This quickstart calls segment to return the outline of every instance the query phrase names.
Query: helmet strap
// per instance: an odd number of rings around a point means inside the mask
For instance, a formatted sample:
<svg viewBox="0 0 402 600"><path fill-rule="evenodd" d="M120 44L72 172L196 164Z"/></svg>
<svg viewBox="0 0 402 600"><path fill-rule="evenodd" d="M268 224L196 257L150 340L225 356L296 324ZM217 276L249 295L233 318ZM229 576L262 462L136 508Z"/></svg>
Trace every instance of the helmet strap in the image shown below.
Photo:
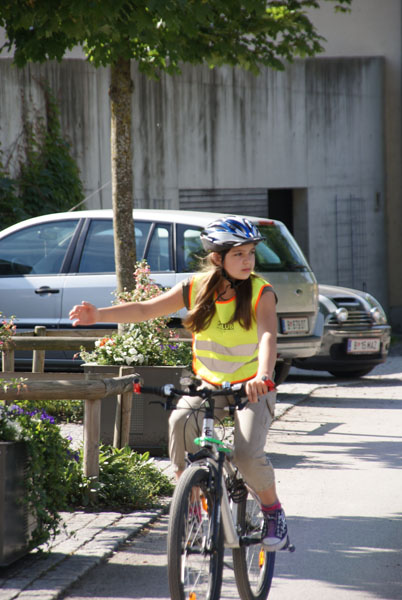
<svg viewBox="0 0 402 600"><path fill-rule="evenodd" d="M235 290L241 286L246 280L240 279L235 279L230 276L222 266L222 272L225 279L229 282L231 287Z"/></svg>

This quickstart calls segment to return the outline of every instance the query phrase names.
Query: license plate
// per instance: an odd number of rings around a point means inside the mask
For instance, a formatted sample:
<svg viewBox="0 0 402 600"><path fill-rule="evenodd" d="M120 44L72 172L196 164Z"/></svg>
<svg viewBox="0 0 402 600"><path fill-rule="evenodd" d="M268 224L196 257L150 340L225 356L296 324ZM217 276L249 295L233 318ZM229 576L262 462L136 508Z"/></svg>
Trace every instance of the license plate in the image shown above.
<svg viewBox="0 0 402 600"><path fill-rule="evenodd" d="M347 346L347 352L350 353L360 354L377 353L380 351L380 339L366 338L360 339L348 339Z"/></svg>
<svg viewBox="0 0 402 600"><path fill-rule="evenodd" d="M282 333L308 333L309 329L309 323L307 317L302 317L298 318L281 318L281 325Z"/></svg>

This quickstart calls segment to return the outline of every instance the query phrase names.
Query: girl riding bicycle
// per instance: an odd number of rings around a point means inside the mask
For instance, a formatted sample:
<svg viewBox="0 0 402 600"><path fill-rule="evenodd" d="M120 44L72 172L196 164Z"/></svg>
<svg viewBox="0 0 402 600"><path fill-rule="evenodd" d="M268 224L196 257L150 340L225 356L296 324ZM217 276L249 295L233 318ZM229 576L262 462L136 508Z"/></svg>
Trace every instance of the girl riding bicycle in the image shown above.
<svg viewBox="0 0 402 600"><path fill-rule="evenodd" d="M200 236L203 246L208 252L206 269L157 297L138 303L127 303L101 308L84 301L69 312L74 324L86 326L102 322L139 322L170 314L187 306L188 312L182 324L193 333L193 370L208 385L220 387L224 382L244 382L249 403L245 409L235 414L234 444L234 460L246 482L260 497L263 517L261 538L268 550L275 551L285 547L288 541L286 518L276 492L274 470L264 451L268 431L272 421L276 393L270 390L276 359L276 337L277 333L276 298L271 285L254 273L256 245L263 239L256 227L247 218L235 216L217 220L206 227ZM182 397L169 420L169 455L178 478L185 467L185 453L195 451L193 439L197 436L202 415L196 410L202 402L201 398L187 397ZM221 407L228 402L222 396Z"/></svg>

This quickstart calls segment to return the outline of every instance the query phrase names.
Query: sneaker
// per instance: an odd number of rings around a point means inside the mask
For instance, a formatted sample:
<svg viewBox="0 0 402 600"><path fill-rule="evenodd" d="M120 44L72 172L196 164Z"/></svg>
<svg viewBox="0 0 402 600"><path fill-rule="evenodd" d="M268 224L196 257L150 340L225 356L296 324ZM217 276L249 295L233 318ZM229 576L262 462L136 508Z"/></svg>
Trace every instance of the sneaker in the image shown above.
<svg viewBox="0 0 402 600"><path fill-rule="evenodd" d="M282 508L272 512L263 512L263 517L261 541L268 551L277 551L285 548L289 542L288 537L288 532L285 514Z"/></svg>

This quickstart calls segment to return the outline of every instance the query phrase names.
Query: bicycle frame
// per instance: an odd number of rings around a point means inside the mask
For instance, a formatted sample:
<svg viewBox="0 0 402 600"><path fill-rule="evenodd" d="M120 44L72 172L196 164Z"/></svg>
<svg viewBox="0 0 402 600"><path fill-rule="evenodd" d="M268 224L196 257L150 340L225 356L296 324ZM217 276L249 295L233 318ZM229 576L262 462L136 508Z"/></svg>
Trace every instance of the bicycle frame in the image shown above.
<svg viewBox="0 0 402 600"><path fill-rule="evenodd" d="M204 459L200 458L194 460L189 468L202 464L206 464L208 468L213 470L220 485L216 487L217 505L221 509L215 513L214 517L216 520L216 527L213 528L215 532L218 531L219 522L222 521L223 529L224 533L225 547L232 548L236 548L240 547L240 539L235 526L237 515L237 507L236 503L230 501L225 481L225 476L224 472L230 464L232 468L232 475L236 474L234 468L222 454L217 461L212 455ZM213 540L212 547L215 544ZM226 465L222 464L226 461Z"/></svg>
<svg viewBox="0 0 402 600"><path fill-rule="evenodd" d="M231 456L233 449L230 444L225 444L220 440L213 439L213 432L214 398L209 398L205 404L205 414L203 420L202 436L194 441L205 450L192 456L192 464L196 465L205 462L212 468L216 475L219 483L216 490L217 500L217 505L220 509L215 516L217 527L214 527L214 532L218 531L219 522L222 521L224 536L224 545L228 548L238 548L243 544L258 543L259 540L252 541L240 538L236 528L237 520L237 503L229 499L229 495L225 480L225 476L234 479L237 475L237 471L231 460ZM247 489L252 493L258 501L257 495L249 488Z"/></svg>

